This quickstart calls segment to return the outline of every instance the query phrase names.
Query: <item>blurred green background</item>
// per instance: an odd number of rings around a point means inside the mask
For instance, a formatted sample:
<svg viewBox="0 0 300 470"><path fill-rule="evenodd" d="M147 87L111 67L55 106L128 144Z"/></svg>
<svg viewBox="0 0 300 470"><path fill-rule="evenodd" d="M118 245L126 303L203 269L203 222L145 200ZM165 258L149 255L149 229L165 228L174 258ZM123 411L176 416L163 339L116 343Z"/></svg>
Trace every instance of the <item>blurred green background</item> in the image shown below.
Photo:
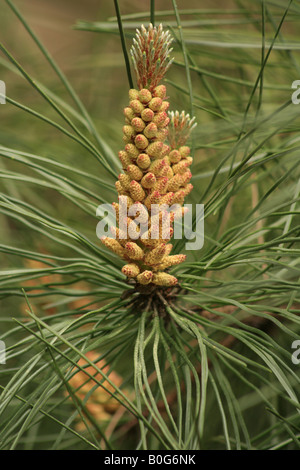
<svg viewBox="0 0 300 470"><path fill-rule="evenodd" d="M299 198L299 106L291 105L292 82L300 78L299 41L300 2L293 1L285 17L289 1L178 1L184 42L190 67L187 71L172 1L156 1L156 23L162 22L174 35L174 62L165 80L172 109L185 110L195 115L198 125L190 142L194 157L192 169L194 189L187 203L204 203L207 211L205 222L205 244L201 252L188 252L187 264L180 268L185 283L196 288L195 303L212 309L218 306L217 298L225 309L237 302L251 302L263 311L265 305L277 308L298 306L299 280L299 214L295 205ZM69 259L75 256L71 246L58 243L35 229L41 226L30 218L33 228L18 219L5 199L1 198L0 229L0 263L1 267L0 298L1 334L16 326L12 316L23 320L28 308L21 288L25 287L36 315L60 314L71 323L73 314L86 312L120 296L123 278L119 271L123 263L101 248L96 236L96 206L102 201L116 201L113 173L119 173L117 154L122 147L123 108L128 104L128 80L112 0L60 0L16 0L16 5L69 80L92 117L101 139L100 152L108 161L111 171L107 171L88 151L55 128L12 104L0 105L0 176L1 193L35 207L43 214L63 222L65 228L77 230L99 249L99 265L107 279L63 271ZM85 135L89 135L83 117L75 111L69 94L10 8L3 1L0 20L0 40L29 75L49 93ZM0 79L5 81L9 98L66 127L65 122L26 81L7 59L6 54L0 54ZM18 151L42 157L45 170L54 171L83 187L90 202L84 201L85 212L64 194L63 186L55 187L58 181L17 160ZM137 26L150 21L150 0L131 1L119 0L128 51ZM240 389L241 381L233 379L233 386L249 419L249 428L253 434L263 432L274 422L259 415L265 404ZM61 257L62 273L38 272L46 265L36 256L23 256L26 250L38 254ZM1 379L5 385L8 375L24 365L20 350L12 368L4 370ZM210 424L207 440L211 437L218 447L217 433L221 427L219 418ZM8 334L7 345L12 347L25 334L19 328L16 334ZM287 352L291 339L280 331L277 340ZM259 419L250 420L257 402ZM131 362L127 362L121 373L130 374ZM216 398L213 394L209 401L210 410L214 410ZM236 349L243 354L245 347L239 344ZM278 396L279 410L286 411ZM230 180L236 167L238 178ZM295 320L294 333L300 330ZM38 159L29 157L29 161L39 163ZM177 252L184 247L178 241ZM15 151L8 154L5 147ZM249 158L251 163L242 165ZM13 270L19 270L15 278Z"/></svg>

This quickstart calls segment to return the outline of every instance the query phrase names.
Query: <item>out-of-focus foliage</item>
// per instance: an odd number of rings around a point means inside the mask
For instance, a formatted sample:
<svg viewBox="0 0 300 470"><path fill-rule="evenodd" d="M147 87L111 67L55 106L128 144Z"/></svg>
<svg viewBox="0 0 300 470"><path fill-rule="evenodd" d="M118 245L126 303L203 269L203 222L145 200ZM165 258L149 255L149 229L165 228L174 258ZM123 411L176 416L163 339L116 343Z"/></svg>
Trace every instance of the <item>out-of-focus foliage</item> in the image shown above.
<svg viewBox="0 0 300 470"><path fill-rule="evenodd" d="M42 2L38 16L30 15L35 3L4 1L1 11L0 79L7 83L7 104L1 105L0 152L0 339L6 342L7 363L0 366L0 449L16 449L299 449L299 365L292 363L292 343L299 338L299 106L292 103L292 81L300 79L299 40L300 5L298 1L209 2L188 1L188 9L180 2L119 2L125 43L129 49L135 28L154 19L169 28L175 39L175 61L165 80L172 109L184 109L199 122L193 136L193 191L188 202L205 204L205 244L200 251L187 251L187 261L171 271L181 280L182 290L175 302L166 305L167 317L154 316L141 308L130 311L121 295L127 288L118 258L104 250L96 236L96 209L99 204L116 200L114 182L119 170L117 152L122 146L123 108L128 99L128 85L117 20L112 2ZM174 252L183 251L186 240L177 240Z"/></svg>

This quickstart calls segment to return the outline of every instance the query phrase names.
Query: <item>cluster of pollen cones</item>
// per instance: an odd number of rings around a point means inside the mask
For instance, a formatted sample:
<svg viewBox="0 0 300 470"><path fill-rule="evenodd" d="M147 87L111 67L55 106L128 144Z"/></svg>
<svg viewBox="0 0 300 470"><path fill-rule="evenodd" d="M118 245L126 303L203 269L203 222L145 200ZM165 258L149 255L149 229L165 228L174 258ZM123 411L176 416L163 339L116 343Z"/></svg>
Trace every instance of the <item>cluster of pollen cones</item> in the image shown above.
<svg viewBox="0 0 300 470"><path fill-rule="evenodd" d="M113 204L116 215L117 227L111 227L113 237L102 237L101 242L128 263L121 270L129 278L134 278L139 284L146 285L151 283L160 286L173 286L177 284L177 278L166 272L168 268L181 263L186 259L184 254L171 255L172 246L169 242L172 237L174 220L183 216L184 212L183 206L185 197L190 193L193 187L190 183L192 158L190 154L190 149L185 143L195 125L193 119L183 112L168 113L169 103L166 98L166 86L158 84L171 63L169 56L171 39L168 32L163 32L161 24L157 29L150 24L147 30L144 26L138 31L131 52L137 77L139 90L133 89L129 90L129 105L124 109L125 123L123 129L125 148L118 153L123 170L116 183L116 188L119 195L119 202ZM131 215L123 216L122 207L127 207Z"/></svg>

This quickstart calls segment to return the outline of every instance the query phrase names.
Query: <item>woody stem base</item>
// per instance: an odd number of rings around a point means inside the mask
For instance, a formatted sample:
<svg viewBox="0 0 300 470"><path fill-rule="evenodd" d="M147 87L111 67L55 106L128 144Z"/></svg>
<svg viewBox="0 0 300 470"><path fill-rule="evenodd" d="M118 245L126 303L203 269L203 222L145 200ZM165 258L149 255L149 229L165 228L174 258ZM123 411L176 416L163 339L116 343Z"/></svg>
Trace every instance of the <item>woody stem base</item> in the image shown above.
<svg viewBox="0 0 300 470"><path fill-rule="evenodd" d="M134 289L127 290L123 293L122 298L123 300L128 298L130 299L126 306L133 312L141 313L146 311L155 315L157 315L167 320L169 317L166 307L174 302L177 296L183 289L178 285L171 287L159 286L151 283L147 285L142 285L131 280L126 283L134 286Z"/></svg>

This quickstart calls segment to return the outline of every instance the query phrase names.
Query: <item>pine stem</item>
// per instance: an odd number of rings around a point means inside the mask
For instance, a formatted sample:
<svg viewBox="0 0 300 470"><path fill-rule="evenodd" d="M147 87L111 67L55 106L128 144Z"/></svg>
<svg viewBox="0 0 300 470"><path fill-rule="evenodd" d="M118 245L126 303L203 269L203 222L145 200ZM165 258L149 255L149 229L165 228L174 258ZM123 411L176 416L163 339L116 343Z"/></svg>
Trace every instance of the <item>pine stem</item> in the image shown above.
<svg viewBox="0 0 300 470"><path fill-rule="evenodd" d="M125 37L123 29L122 21L119 7L118 0L114 0L114 2L118 24L121 41L122 47L126 68L128 79L130 89L131 88L133 88L133 82L131 74L130 65L129 59L126 46Z"/></svg>
<svg viewBox="0 0 300 470"><path fill-rule="evenodd" d="M150 21L154 27L155 25L155 0L151 0L150 9Z"/></svg>

